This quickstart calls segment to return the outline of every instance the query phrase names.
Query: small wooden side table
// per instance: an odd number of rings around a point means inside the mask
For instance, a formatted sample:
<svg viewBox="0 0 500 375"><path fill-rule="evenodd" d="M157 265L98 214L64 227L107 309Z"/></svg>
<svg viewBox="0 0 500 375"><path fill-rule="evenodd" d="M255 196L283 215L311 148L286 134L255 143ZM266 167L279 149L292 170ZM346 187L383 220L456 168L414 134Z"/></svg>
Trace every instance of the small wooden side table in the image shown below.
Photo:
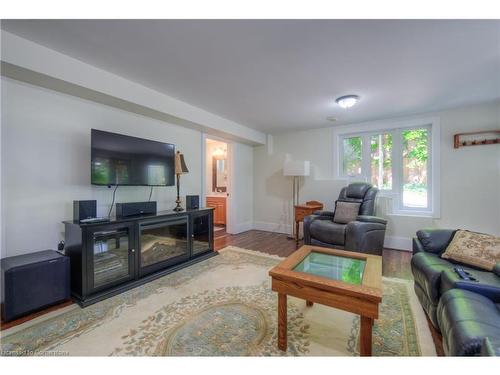
<svg viewBox="0 0 500 375"><path fill-rule="evenodd" d="M323 209L323 203L316 201L307 201L306 204L294 205L294 211L295 231L295 235L296 245L299 241L299 234L300 222L303 222L305 216L312 215L315 211Z"/></svg>

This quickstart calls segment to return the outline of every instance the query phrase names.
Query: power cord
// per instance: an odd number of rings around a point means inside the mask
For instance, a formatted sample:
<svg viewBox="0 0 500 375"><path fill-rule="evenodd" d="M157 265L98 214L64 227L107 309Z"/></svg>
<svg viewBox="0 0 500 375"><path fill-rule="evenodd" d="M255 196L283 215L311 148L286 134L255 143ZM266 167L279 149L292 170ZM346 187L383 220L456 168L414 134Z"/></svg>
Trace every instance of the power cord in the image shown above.
<svg viewBox="0 0 500 375"><path fill-rule="evenodd" d="M151 201L152 194L153 192L153 187L155 186L151 186L149 197L148 201Z"/></svg>
<svg viewBox="0 0 500 375"><path fill-rule="evenodd" d="M117 184L115 187L114 191L113 189L113 194L112 201L108 214L108 218L112 217L111 216L112 209L115 201L115 197L116 191L119 185Z"/></svg>

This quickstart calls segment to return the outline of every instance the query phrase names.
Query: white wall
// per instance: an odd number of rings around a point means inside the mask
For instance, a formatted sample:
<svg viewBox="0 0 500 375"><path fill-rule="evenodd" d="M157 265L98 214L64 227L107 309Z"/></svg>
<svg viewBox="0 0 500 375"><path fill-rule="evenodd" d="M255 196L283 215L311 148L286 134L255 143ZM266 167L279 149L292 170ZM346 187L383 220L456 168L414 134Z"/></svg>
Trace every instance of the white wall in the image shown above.
<svg viewBox="0 0 500 375"><path fill-rule="evenodd" d="M91 127L172 143L185 154L190 173L182 177L181 196L188 194L200 194L202 189L202 134L198 131L144 117L71 96L33 86L2 77L1 182L3 228L1 257L54 247L63 238L61 221L72 218L72 200L77 199L98 199L98 215L107 215L112 191L105 187L90 186L90 131ZM450 110L432 114L441 118L441 217L437 219L391 216L387 215L384 199L379 201L379 212L389 220L388 237L407 240L421 227L463 228L496 234L500 234L500 149L499 145L468 147L454 150L452 135L457 132L500 128L500 102ZM260 146L254 149L247 145L232 142L234 183L232 200L237 206L233 216L235 233L254 228L276 231L290 232L292 182L281 174L285 153L290 153L293 159L311 160L311 176L304 179L301 188L301 201L315 199L325 203L330 210L344 182L333 180L333 129L328 128L277 135L273 136L273 147ZM147 200L149 192L148 187L119 187L117 195L117 202ZM152 199L158 201L160 209L171 209L175 204L175 187L156 188Z"/></svg>
<svg viewBox="0 0 500 375"><path fill-rule="evenodd" d="M201 193L201 132L165 123L98 104L8 79L2 77L2 166L3 208L6 220L2 255L12 256L17 254L56 247L63 236L62 220L72 219L72 201L80 199L98 199L98 216L107 216L112 196L112 189L90 185L90 128L96 128L175 144L184 154L190 173L182 176L181 195ZM154 187L152 199L158 201L158 210L166 210L175 207L176 187ZM119 187L116 196L116 202L137 201L146 201L149 195L149 187Z"/></svg>
<svg viewBox="0 0 500 375"><path fill-rule="evenodd" d="M381 198L378 203L378 213L389 220L387 235L394 247L408 248L410 239L418 229L426 227L449 228L462 228L500 235L500 146L495 145L468 147L457 149L453 149L453 134L460 132L500 129L500 101L450 110L431 114L440 117L441 123L441 215L439 219L393 216L387 216L389 203ZM293 159L311 160L311 175L303 180L301 187L301 201L318 200L326 204L326 209L332 209L336 198L345 182L333 179L334 152L333 147L333 128L320 129L274 135L272 152L265 146L256 146L254 154L254 216L255 228L283 232L290 232L292 188L290 179L283 176L283 163L286 153L290 153Z"/></svg>
<svg viewBox="0 0 500 375"><path fill-rule="evenodd" d="M82 199L98 199L98 216L107 216L112 197L112 189L90 185L90 129L95 128L175 144L177 149L184 153L189 172L181 177L181 200L188 194L202 195L202 135L200 131L167 123L61 93L1 77L1 184L3 224L4 228L1 238L1 257L9 256L56 247L58 242L64 237L62 221L72 219L72 201ZM251 191L253 167L253 147L233 142L234 155L235 185L233 190L235 199L233 226L236 232L251 229L253 217L253 196ZM146 201L149 196L149 187L118 187L115 202ZM176 187L154 187L152 199L158 202L158 210L168 210L175 207Z"/></svg>
<svg viewBox="0 0 500 375"><path fill-rule="evenodd" d="M3 161L2 163L3 158L0 158L0 259L6 256L5 248L4 233L5 232L3 216L3 195L2 172L2 167ZM0 157L2 154L2 128L3 130L2 122L0 116ZM0 86L0 102L1 104L2 91ZM0 81L0 85L3 83ZM0 113L2 110L0 107ZM0 115L1 117L1 112Z"/></svg>

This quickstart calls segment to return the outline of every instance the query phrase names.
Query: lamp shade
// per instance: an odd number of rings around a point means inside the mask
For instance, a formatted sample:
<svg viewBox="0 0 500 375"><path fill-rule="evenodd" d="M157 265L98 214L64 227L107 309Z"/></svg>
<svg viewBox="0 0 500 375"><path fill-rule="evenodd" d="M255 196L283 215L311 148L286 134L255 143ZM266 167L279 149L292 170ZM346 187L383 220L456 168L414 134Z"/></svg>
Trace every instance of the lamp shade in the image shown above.
<svg viewBox="0 0 500 375"><path fill-rule="evenodd" d="M185 163L184 156L184 155L179 152L178 150L175 156L175 174L184 174L189 172L189 171Z"/></svg>
<svg viewBox="0 0 500 375"><path fill-rule="evenodd" d="M310 172L310 162L308 161L298 161L286 160L284 164L284 176L309 176Z"/></svg>

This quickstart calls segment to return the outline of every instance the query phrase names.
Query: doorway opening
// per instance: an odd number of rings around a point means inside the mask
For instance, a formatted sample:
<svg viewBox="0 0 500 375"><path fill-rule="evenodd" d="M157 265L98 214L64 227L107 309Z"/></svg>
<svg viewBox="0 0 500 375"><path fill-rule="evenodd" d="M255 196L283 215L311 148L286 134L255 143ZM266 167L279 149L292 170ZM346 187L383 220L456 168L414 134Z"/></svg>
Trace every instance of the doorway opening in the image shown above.
<svg viewBox="0 0 500 375"><path fill-rule="evenodd" d="M224 236L229 232L230 222L229 218L230 174L229 162L230 158L228 157L230 151L228 143L218 139L209 138L205 138L205 179L204 194L206 207L214 207L214 235L216 239Z"/></svg>

